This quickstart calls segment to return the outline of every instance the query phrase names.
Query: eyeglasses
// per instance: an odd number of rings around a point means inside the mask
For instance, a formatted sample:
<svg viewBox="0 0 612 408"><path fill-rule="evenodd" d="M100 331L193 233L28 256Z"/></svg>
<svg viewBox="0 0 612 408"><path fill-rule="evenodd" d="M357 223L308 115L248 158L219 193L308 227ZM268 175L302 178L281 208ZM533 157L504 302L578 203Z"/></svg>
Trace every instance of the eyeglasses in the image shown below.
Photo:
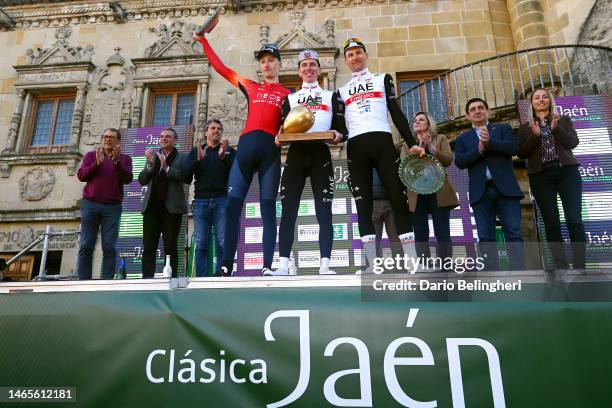
<svg viewBox="0 0 612 408"><path fill-rule="evenodd" d="M114 140L118 138L114 135L103 135L102 138L105 139L110 139Z"/></svg>
<svg viewBox="0 0 612 408"><path fill-rule="evenodd" d="M361 44L363 44L363 40L357 37L350 37L343 42L343 48L346 48L351 42Z"/></svg>

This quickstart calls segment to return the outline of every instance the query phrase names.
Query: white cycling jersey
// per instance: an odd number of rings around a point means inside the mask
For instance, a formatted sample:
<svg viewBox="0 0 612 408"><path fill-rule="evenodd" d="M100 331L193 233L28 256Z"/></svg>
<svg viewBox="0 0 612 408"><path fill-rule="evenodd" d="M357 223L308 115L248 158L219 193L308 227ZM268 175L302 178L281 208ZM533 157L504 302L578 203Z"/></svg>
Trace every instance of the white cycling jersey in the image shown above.
<svg viewBox="0 0 612 408"><path fill-rule="evenodd" d="M340 95L345 104L345 118L348 131L348 139L368 132L386 132L391 133L391 130L387 114L388 110L384 80L386 74L371 74L367 68L361 71L352 73L352 77L350 81L339 89Z"/></svg>
<svg viewBox="0 0 612 408"><path fill-rule="evenodd" d="M287 96L291 108L298 106L305 106L313 113L315 120L314 124L307 132L329 131L331 128L333 115L332 102L333 91L321 89L318 83L303 83L301 89Z"/></svg>

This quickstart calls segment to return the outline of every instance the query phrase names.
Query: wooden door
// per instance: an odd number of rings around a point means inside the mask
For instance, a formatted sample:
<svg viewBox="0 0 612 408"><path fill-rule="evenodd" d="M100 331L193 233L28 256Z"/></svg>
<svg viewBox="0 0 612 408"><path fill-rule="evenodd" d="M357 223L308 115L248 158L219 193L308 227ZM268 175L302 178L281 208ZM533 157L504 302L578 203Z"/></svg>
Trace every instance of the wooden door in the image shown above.
<svg viewBox="0 0 612 408"><path fill-rule="evenodd" d="M15 281L30 281L32 278L32 272L33 274L35 256L30 254L31 255L24 255L20 258L14 263L8 266L7 270L4 271L4 276L10 278ZM12 254L0 254L0 258L2 258L8 261L10 259L15 255Z"/></svg>

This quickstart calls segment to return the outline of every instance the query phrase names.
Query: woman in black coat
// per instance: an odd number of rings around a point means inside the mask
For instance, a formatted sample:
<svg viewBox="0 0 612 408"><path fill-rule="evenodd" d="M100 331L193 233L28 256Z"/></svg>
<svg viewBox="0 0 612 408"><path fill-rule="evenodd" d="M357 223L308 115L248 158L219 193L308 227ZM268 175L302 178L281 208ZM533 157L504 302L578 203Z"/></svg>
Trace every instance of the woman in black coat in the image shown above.
<svg viewBox="0 0 612 408"><path fill-rule="evenodd" d="M568 263L565 256L557 198L560 197L570 238L573 256L572 264L574 269L585 269L586 236L582 218L582 181L578 168L580 164L571 151L580 143L569 116L558 116L552 95L547 89L536 89L531 96L530 122L521 124L518 134L519 148L518 157L527 158L530 187L545 224L546 237L557 269L568 269Z"/></svg>

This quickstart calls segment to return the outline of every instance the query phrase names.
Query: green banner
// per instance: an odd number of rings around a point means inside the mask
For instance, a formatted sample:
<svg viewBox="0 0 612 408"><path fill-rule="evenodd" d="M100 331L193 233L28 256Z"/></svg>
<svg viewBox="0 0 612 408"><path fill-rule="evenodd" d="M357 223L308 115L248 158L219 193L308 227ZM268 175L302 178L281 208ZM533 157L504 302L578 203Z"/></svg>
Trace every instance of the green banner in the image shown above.
<svg viewBox="0 0 612 408"><path fill-rule="evenodd" d="M7 401L8 388L69 388L76 402L55 402L51 399L29 403L0 402L0 406L123 407L326 407L330 406L417 407L538 407L612 407L612 303L504 302L364 302L359 287L339 288L189 289L169 291L138 291L0 295L0 386L3 392L0 401Z"/></svg>

